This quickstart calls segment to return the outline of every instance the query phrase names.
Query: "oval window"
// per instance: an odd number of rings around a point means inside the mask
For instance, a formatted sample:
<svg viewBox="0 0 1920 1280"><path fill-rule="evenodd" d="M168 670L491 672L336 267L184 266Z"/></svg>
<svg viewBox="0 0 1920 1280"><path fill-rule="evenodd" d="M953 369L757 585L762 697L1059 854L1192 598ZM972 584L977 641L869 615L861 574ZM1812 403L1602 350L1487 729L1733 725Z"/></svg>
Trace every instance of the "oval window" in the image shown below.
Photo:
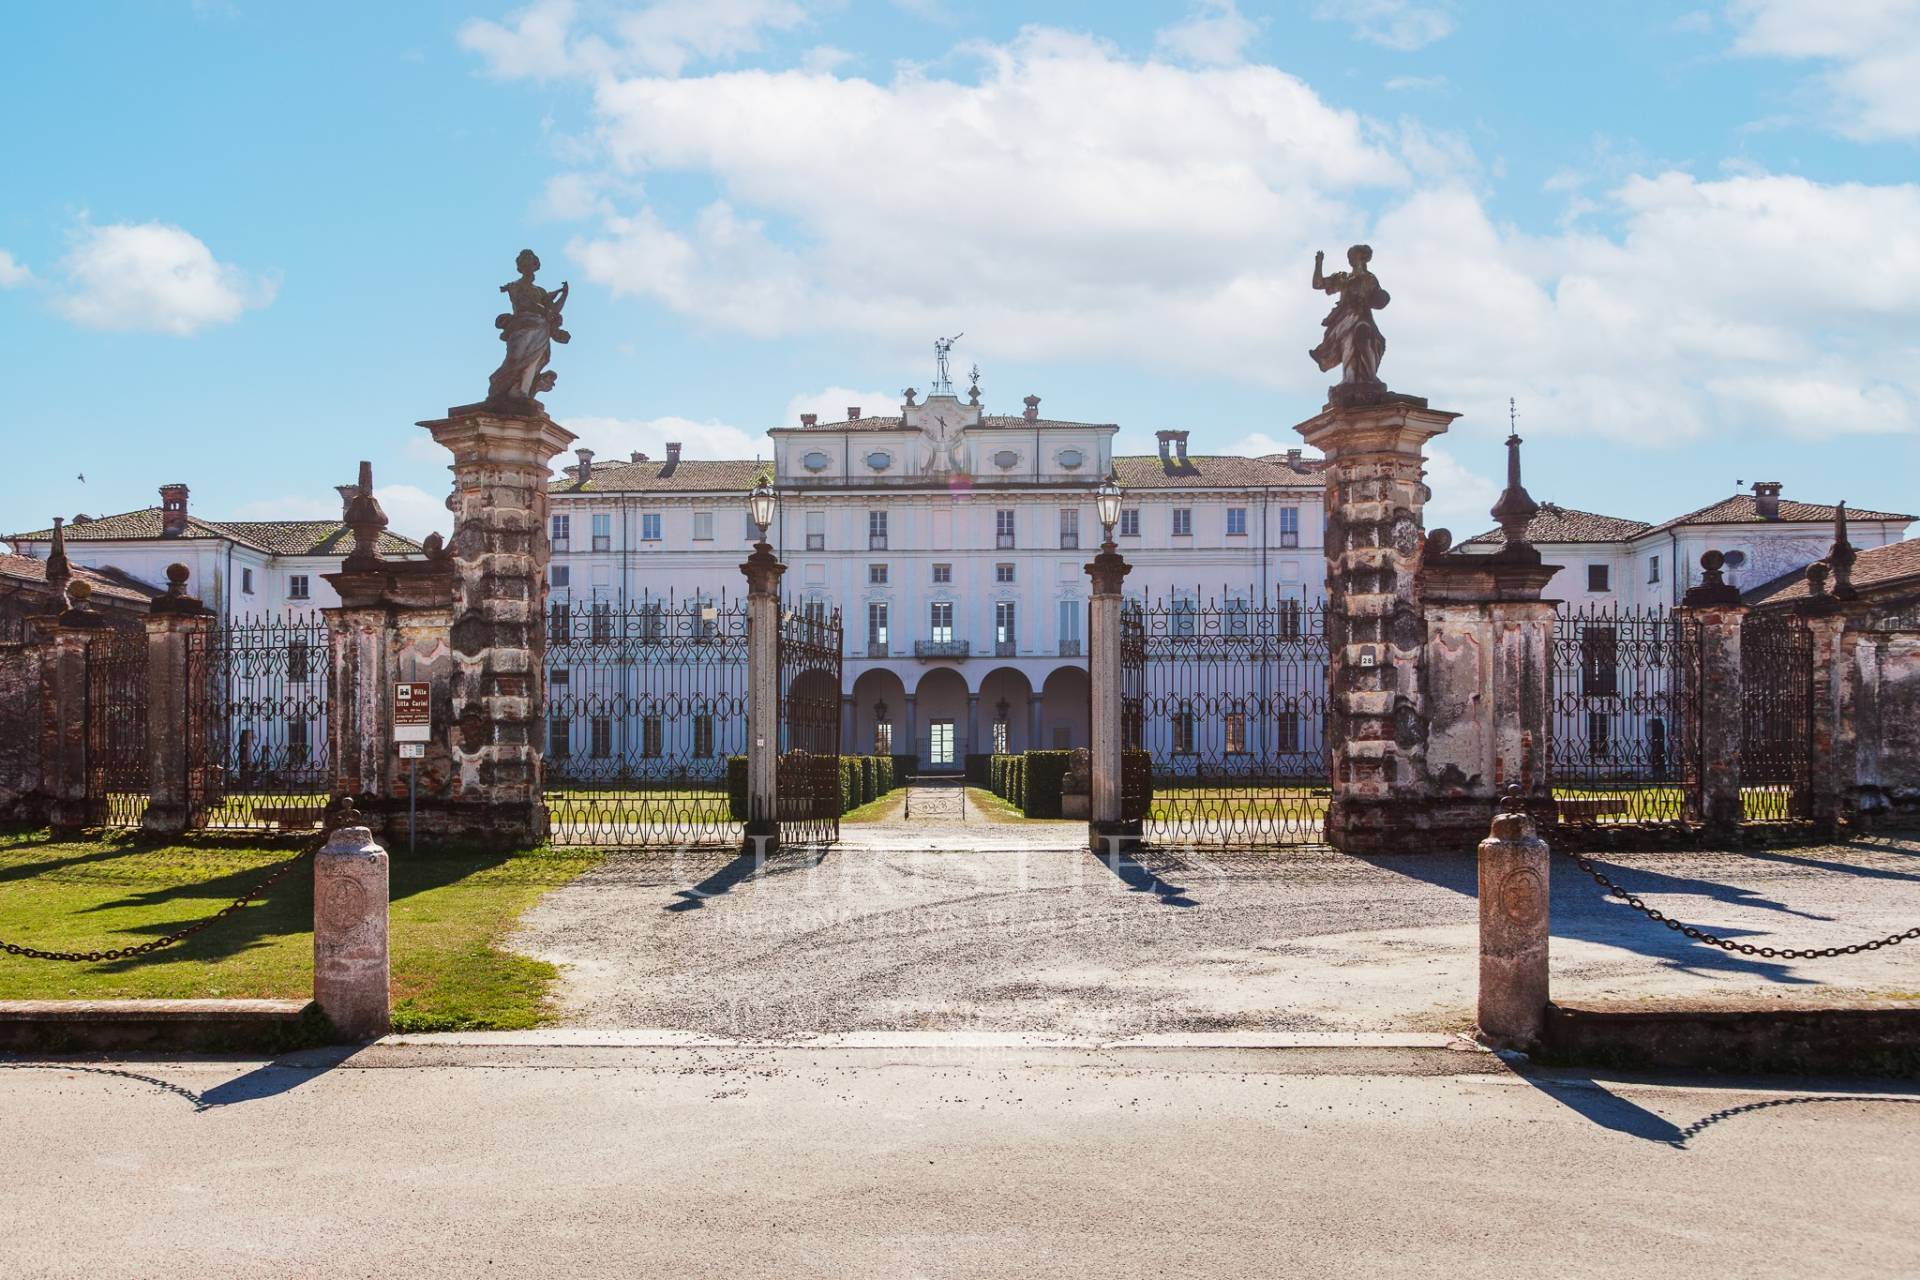
<svg viewBox="0 0 1920 1280"><path fill-rule="evenodd" d="M1060 452L1058 456L1059 464L1066 469L1076 469L1082 465L1084 458L1082 452L1076 449L1068 449Z"/></svg>
<svg viewBox="0 0 1920 1280"><path fill-rule="evenodd" d="M812 451L804 455L802 462L803 467L810 471L817 472L825 470L830 465L830 460L824 452Z"/></svg>
<svg viewBox="0 0 1920 1280"><path fill-rule="evenodd" d="M1003 469L1009 469L1018 464L1019 456L1014 450L999 450L993 456L994 464Z"/></svg>
<svg viewBox="0 0 1920 1280"><path fill-rule="evenodd" d="M891 455L883 451L876 451L868 454L866 458L867 463L873 470L882 471L888 468L891 463Z"/></svg>

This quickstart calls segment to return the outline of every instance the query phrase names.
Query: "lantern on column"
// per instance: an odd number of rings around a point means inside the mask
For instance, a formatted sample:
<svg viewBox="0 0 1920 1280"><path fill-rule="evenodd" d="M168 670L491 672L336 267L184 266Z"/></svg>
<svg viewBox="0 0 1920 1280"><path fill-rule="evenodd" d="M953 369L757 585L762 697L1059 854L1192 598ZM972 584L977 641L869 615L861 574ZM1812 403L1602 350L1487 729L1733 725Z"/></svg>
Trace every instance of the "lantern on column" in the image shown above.
<svg viewBox="0 0 1920 1280"><path fill-rule="evenodd" d="M751 491L748 498L748 506L751 518L759 531L760 540L764 542L774 515L776 497L771 483L763 478Z"/></svg>
<svg viewBox="0 0 1920 1280"><path fill-rule="evenodd" d="M1102 483L1096 493L1096 504L1098 517L1103 527L1105 541L1111 542L1113 537L1113 529L1119 518L1121 499L1121 490L1114 475L1110 473L1109 477Z"/></svg>

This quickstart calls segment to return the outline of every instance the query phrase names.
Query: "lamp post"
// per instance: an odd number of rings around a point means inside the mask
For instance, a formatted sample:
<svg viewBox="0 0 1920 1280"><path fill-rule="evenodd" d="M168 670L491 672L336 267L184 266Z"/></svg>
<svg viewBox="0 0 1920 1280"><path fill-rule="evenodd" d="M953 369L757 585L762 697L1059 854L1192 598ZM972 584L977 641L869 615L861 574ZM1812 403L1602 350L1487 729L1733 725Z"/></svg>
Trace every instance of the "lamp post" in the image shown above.
<svg viewBox="0 0 1920 1280"><path fill-rule="evenodd" d="M1092 795L1089 836L1093 851L1116 856L1141 833L1139 824L1122 821L1121 590L1130 567L1120 554L1113 538L1123 495L1116 478L1111 472L1096 492L1096 506L1104 532L1100 551L1086 567L1092 586L1089 614L1089 656Z"/></svg>
<svg viewBox="0 0 1920 1280"><path fill-rule="evenodd" d="M745 834L748 849L760 857L777 850L779 829L777 784L778 724L778 583L785 570L765 538L776 508L776 495L770 482L764 478L757 483L747 498L748 511L761 536L741 569L747 580L748 670L748 811Z"/></svg>

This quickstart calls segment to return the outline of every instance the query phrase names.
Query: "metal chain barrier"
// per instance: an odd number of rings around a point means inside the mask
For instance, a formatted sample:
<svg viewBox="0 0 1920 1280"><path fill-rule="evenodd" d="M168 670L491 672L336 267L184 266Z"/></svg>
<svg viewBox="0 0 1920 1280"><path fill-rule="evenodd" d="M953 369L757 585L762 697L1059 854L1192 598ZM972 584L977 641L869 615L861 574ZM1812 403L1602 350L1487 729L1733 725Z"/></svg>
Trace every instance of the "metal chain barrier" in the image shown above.
<svg viewBox="0 0 1920 1280"><path fill-rule="evenodd" d="M1813 949L1775 948L1723 939L1670 917L1620 886L1578 853L1567 851L1569 857L1610 895L1648 918L1684 935L1689 939L1742 955L1793 960L1821 959L1872 951L1908 940L1920 940L1920 927L1866 942L1841 946Z"/></svg>
<svg viewBox="0 0 1920 1280"><path fill-rule="evenodd" d="M277 869L263 881L212 916L169 935L128 947L86 952L45 951L0 940L0 950L7 954L32 959L75 962L109 961L142 956L176 944L194 936L245 907L264 894L317 851L323 841L313 843Z"/></svg>

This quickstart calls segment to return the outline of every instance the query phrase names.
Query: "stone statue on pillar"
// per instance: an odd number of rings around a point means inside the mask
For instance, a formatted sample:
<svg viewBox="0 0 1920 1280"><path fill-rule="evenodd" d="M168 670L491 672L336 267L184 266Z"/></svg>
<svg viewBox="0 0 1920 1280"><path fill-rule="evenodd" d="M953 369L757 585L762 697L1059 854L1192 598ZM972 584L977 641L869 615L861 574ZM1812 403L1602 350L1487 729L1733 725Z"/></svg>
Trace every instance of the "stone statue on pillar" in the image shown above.
<svg viewBox="0 0 1920 1280"><path fill-rule="evenodd" d="M1337 366L1344 370L1340 384L1330 390L1329 403L1359 403L1386 395L1386 386L1377 374L1386 345L1373 313L1389 304L1391 297L1368 267L1373 253L1369 245L1359 244L1348 249L1349 270L1323 275L1324 253L1316 252L1312 287L1339 299L1322 322L1325 331L1322 342L1308 353L1321 371L1330 371Z"/></svg>
<svg viewBox="0 0 1920 1280"><path fill-rule="evenodd" d="M508 348L499 368L490 377L487 404L494 407L539 407L536 395L552 388L558 376L547 368L553 342L568 343L571 335L562 327L562 312L571 287L566 281L552 293L534 283L534 276L541 266L539 258L529 249L521 251L516 260L519 278L499 287L509 297L513 311L499 315L494 322Z"/></svg>

